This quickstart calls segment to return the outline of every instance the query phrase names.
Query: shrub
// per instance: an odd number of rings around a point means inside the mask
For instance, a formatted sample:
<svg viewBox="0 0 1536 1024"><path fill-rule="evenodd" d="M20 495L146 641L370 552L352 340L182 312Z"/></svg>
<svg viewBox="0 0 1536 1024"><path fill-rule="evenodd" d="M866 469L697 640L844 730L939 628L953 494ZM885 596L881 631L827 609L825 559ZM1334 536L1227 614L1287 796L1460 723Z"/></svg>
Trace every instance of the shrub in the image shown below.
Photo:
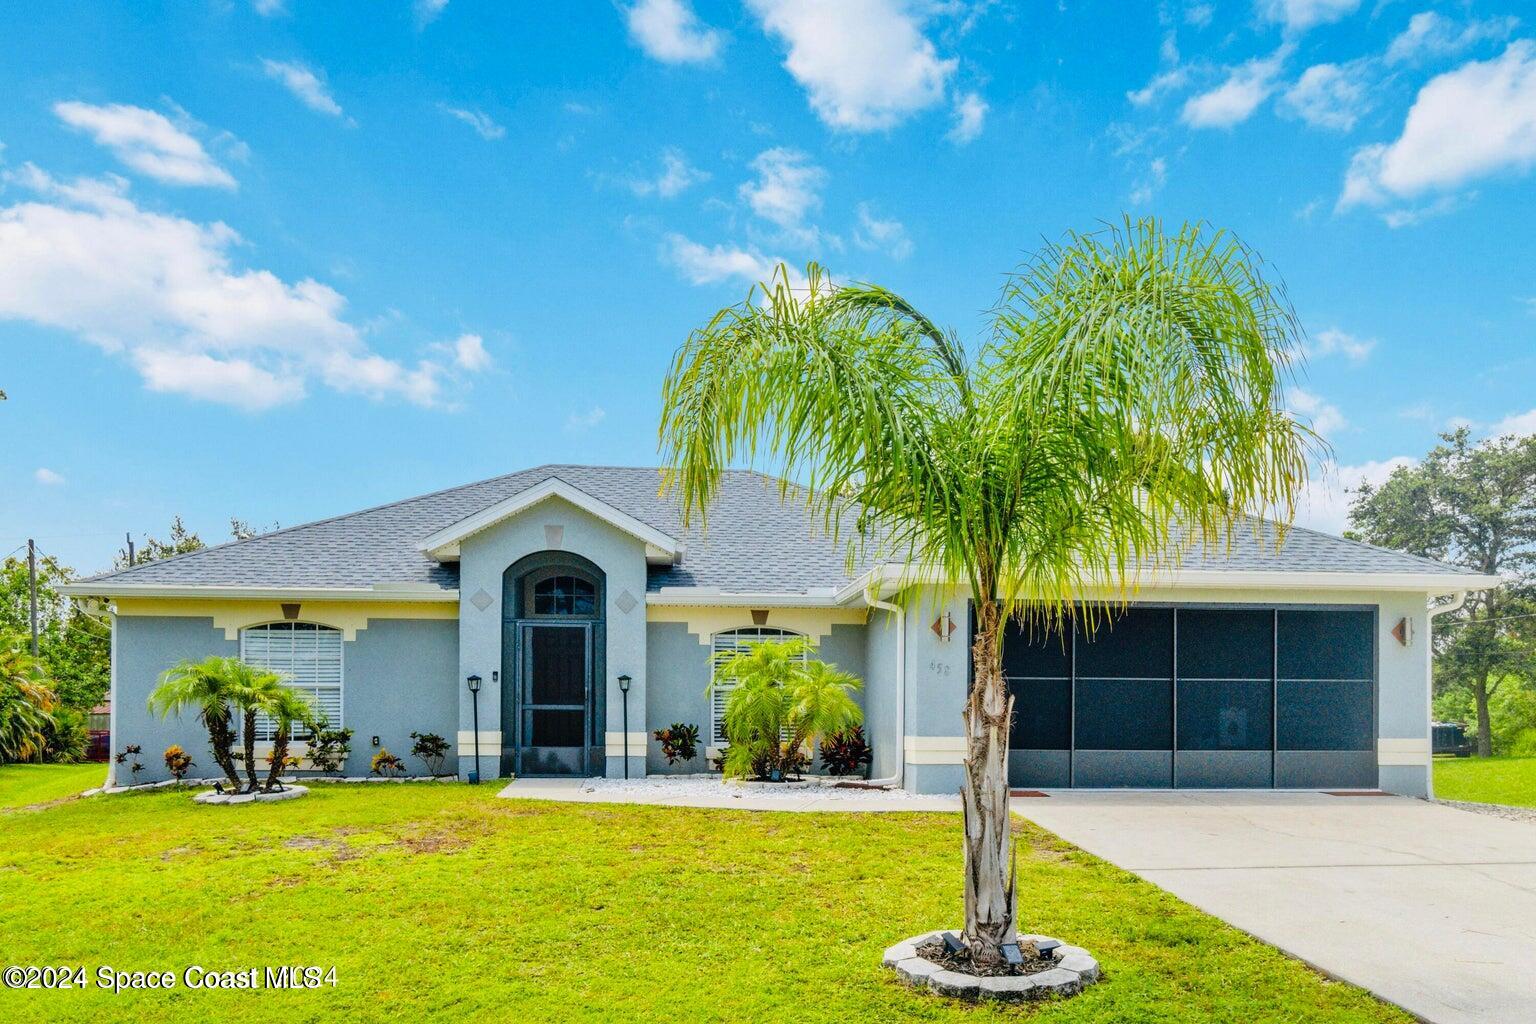
<svg viewBox="0 0 1536 1024"><path fill-rule="evenodd" d="M415 741L410 753L423 762L430 776L437 777L444 774L449 743L441 736L436 734L411 732L410 736Z"/></svg>
<svg viewBox="0 0 1536 1024"><path fill-rule="evenodd" d="M195 764L192 758L181 746L174 744L164 750L163 759L167 769L176 781L181 782L187 773Z"/></svg>
<svg viewBox="0 0 1536 1024"><path fill-rule="evenodd" d="M86 714L76 709L62 707L53 712L52 721L43 731L43 759L52 763L76 763L84 760L89 748L89 733Z"/></svg>
<svg viewBox="0 0 1536 1024"><path fill-rule="evenodd" d="M349 728L331 729L323 721L317 728L315 734L308 747L308 758L314 770L323 774L339 772L345 764L350 754L353 730Z"/></svg>
<svg viewBox="0 0 1536 1024"><path fill-rule="evenodd" d="M654 738L661 743L663 753L669 765L681 761L685 762L693 760L697 755L697 746L699 739L699 729L696 725L685 723L673 723L669 727L654 731Z"/></svg>
<svg viewBox="0 0 1536 1024"><path fill-rule="evenodd" d="M392 753L386 748L381 748L373 757L371 761L371 770L373 774L383 777L391 778L405 775L406 767L402 759Z"/></svg>
<svg viewBox="0 0 1536 1024"><path fill-rule="evenodd" d="M872 753L860 726L830 736L821 744L821 758L823 767L833 776L848 776L864 774L872 762Z"/></svg>
<svg viewBox="0 0 1536 1024"><path fill-rule="evenodd" d="M137 785L138 774L143 770L144 766L137 758L142 749L140 745L132 744L125 746L123 750L114 756L115 763L121 765L128 761L131 756L132 760L129 766L132 773L131 785Z"/></svg>

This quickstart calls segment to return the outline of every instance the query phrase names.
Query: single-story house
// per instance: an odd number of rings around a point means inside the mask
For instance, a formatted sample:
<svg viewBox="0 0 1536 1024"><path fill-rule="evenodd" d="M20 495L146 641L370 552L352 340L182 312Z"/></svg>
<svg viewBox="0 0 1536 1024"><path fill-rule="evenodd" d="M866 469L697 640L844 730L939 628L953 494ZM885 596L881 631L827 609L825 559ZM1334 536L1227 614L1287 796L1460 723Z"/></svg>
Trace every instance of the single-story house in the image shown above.
<svg viewBox="0 0 1536 1024"><path fill-rule="evenodd" d="M729 471L705 530L684 527L675 498L660 494L658 470L551 464L100 576L66 588L72 596L106 601L113 620L111 731L115 745L140 744L146 780L164 776L158 752L174 742L207 761L205 735L193 716L160 720L145 707L161 671L183 659L230 654L283 671L334 723L356 732L347 774L361 775L380 746L404 756L413 731L448 737L456 772L482 776L609 775L688 772L707 770L702 760L669 766L651 733L677 721L698 725L706 748L722 747L721 698L708 695L714 655L766 636L810 636L823 658L859 676L874 775L920 793L955 792L963 769L961 714L969 678L970 601L964 591L927 586L894 604L902 566L856 560L768 476ZM1277 549L1273 526L1256 521L1216 552L1191 547L1180 564L1139 581L1130 606L1110 623L1089 627L1087 615L1063 635L1042 637L1017 629L1004 648L1015 700L1010 780L1019 787L1171 787L1377 789L1422 796L1430 791L1430 636L1434 612L1499 578L1298 528Z"/></svg>

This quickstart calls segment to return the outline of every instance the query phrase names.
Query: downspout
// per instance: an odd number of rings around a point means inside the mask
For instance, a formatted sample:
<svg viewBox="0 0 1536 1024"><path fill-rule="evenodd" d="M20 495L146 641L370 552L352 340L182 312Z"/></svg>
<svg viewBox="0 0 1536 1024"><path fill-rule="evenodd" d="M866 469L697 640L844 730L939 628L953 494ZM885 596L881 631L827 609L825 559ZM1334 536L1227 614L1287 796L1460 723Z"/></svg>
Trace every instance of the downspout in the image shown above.
<svg viewBox="0 0 1536 1024"><path fill-rule="evenodd" d="M896 653L897 668L896 673L897 686L896 703L895 746L897 753L897 762L895 774L886 778L869 780L868 786L901 787L904 779L905 751L905 714L906 690L905 633L906 610L898 604L880 600L875 595L875 591L866 592L866 600L869 607L887 611L894 615L897 632Z"/></svg>
<svg viewBox="0 0 1536 1024"><path fill-rule="evenodd" d="M1427 610L1424 644L1425 648L1426 688L1426 719L1431 745L1431 765L1427 773L1426 790L1429 798L1434 799L1433 769L1433 723L1434 719L1432 707L1433 689L1433 653L1432 644L1434 620L1438 616L1461 609L1465 604L1469 592L1464 590L1454 594L1451 600L1442 604L1430 606Z"/></svg>
<svg viewBox="0 0 1536 1024"><path fill-rule="evenodd" d="M106 762L107 768L104 787L111 787L116 784L115 773L115 764L112 747L118 740L117 724L119 707L117 679L118 675L118 621L117 608L114 603L106 603L105 609L109 617L110 632L109 649L109 719L108 723L109 743Z"/></svg>

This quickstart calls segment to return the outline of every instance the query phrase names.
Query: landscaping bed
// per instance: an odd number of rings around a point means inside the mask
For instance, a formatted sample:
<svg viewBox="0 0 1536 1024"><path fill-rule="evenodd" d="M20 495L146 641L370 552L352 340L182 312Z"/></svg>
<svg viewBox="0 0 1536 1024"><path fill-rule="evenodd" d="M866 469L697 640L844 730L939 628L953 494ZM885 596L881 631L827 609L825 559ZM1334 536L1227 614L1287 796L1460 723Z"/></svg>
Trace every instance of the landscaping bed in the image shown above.
<svg viewBox="0 0 1536 1024"><path fill-rule="evenodd" d="M174 789L72 801L36 813L0 815L0 924L8 963L110 965L119 970L233 969L289 962L336 968L336 984L311 991L0 991L0 1018L11 1024L181 1019L212 1023L261 1020L372 1021L382 1014L432 1023L476 1019L532 1021L992 1021L1267 1024L1409 1024L1409 1016L1346 984L1336 983L1149 885L1021 822L1017 833L1021 928L1081 944L1103 965L1105 979L1068 1000L1014 1005L958 1003L906 985L879 964L885 948L961 913L958 816L950 814L779 814L607 804L568 804L496 799L495 787L445 784L422 786L325 786L292 803L243 805L212 814Z"/></svg>

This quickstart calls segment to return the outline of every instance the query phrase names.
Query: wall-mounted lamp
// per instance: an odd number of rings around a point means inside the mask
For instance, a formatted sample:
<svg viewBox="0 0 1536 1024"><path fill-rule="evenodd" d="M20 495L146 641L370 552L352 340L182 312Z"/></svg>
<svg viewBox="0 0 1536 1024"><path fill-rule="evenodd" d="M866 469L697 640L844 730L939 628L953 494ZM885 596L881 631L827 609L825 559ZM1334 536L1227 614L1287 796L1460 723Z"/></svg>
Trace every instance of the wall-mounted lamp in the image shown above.
<svg viewBox="0 0 1536 1024"><path fill-rule="evenodd" d="M467 678L467 686L472 695L472 720L474 752L474 764L469 773L469 783L479 785L480 757L478 719L478 696L482 683L482 677L477 674L470 674Z"/></svg>

